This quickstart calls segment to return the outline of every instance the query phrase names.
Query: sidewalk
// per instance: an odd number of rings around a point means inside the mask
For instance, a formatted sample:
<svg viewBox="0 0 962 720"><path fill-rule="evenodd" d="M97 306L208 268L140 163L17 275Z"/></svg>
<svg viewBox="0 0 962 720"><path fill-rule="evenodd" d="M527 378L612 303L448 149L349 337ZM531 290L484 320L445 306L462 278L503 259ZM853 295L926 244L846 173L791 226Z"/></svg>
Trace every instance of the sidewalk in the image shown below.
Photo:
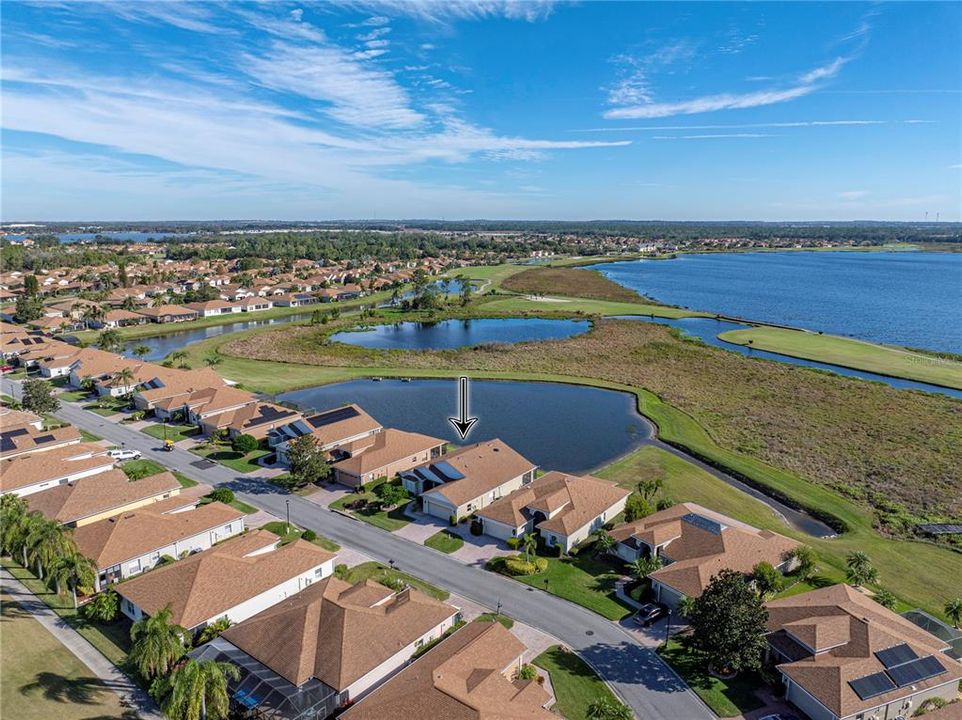
<svg viewBox="0 0 962 720"><path fill-rule="evenodd" d="M120 699L130 701L143 720L165 720L163 716L152 699L81 636L68 624L28 590L4 568L0 573L5 591L11 596L84 664L95 675L103 681L107 687L117 689Z"/></svg>

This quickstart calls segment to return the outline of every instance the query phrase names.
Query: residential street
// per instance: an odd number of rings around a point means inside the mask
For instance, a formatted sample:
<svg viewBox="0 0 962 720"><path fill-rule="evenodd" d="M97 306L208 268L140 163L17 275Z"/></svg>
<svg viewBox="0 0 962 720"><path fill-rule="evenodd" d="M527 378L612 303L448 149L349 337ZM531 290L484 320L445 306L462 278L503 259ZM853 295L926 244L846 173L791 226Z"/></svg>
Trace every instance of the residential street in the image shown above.
<svg viewBox="0 0 962 720"><path fill-rule="evenodd" d="M500 600L504 613L553 636L574 649L610 683L641 719L648 720L687 720L715 716L651 649L643 647L619 626L582 607L501 576L466 565L443 554L323 508L300 496L284 494L259 478L243 477L222 465L210 463L180 448L165 453L156 439L85 411L76 405L64 403L57 415L66 421L124 447L136 450L168 467L203 483L230 487L240 499L284 519L289 504L291 521L384 562L394 560L397 567L493 610ZM1 384L4 393L18 398L20 389L5 377Z"/></svg>

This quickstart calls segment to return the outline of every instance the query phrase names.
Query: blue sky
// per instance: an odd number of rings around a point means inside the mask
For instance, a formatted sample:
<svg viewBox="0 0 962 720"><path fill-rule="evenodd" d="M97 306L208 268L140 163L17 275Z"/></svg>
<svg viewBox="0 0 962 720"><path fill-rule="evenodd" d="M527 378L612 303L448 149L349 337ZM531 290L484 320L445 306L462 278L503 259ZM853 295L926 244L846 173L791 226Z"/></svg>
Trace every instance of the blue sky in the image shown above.
<svg viewBox="0 0 962 720"><path fill-rule="evenodd" d="M11 2L2 2L2 219L327 219L384 218L921 220L926 215L959 221L962 202L962 3L583 3L399 0L327 2Z"/></svg>

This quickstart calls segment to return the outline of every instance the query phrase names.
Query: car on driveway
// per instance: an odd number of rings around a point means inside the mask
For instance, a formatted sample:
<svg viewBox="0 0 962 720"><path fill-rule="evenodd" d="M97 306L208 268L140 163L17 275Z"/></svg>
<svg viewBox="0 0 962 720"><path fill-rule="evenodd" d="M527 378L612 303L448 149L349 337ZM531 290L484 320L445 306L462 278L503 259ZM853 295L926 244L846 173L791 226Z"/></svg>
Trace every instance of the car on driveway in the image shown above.
<svg viewBox="0 0 962 720"><path fill-rule="evenodd" d="M797 716L793 714L789 713L777 713L766 715L758 720L799 720Z"/></svg>
<svg viewBox="0 0 962 720"><path fill-rule="evenodd" d="M108 450L108 456L119 461L140 459L142 457L142 453L136 450L118 449Z"/></svg>
<svg viewBox="0 0 962 720"><path fill-rule="evenodd" d="M644 627L648 627L661 618L667 615L667 610L665 606L654 603L646 603L640 609L636 611L632 618L635 623Z"/></svg>

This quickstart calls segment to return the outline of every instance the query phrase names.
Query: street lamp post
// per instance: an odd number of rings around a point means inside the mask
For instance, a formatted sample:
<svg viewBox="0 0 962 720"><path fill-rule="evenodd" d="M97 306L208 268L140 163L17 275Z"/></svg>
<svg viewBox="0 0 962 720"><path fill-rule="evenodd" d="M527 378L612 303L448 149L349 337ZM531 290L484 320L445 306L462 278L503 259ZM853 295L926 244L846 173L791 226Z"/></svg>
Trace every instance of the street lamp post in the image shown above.
<svg viewBox="0 0 962 720"><path fill-rule="evenodd" d="M290 518L290 500L286 498L286 531L289 535L291 531Z"/></svg>
<svg viewBox="0 0 962 720"><path fill-rule="evenodd" d="M669 608L667 612L666 625L666 637L665 642L667 646L670 636L671 618L671 609Z"/></svg>

